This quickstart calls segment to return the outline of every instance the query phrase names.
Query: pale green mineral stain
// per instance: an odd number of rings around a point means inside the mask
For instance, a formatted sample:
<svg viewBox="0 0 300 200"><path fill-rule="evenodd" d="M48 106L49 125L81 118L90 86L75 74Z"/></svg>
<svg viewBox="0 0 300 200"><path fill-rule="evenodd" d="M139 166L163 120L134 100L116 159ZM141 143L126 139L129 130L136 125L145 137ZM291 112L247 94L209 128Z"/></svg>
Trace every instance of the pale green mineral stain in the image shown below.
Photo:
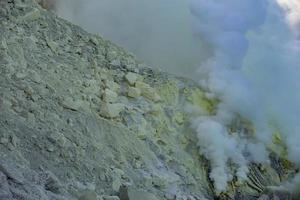
<svg viewBox="0 0 300 200"><path fill-rule="evenodd" d="M168 105L173 105L177 103L178 103L179 95L179 89L176 82L174 81L168 81L168 82L162 85L157 88L157 91L161 98L163 102L167 104Z"/></svg>
<svg viewBox="0 0 300 200"><path fill-rule="evenodd" d="M204 93L201 89L197 88L185 88L184 91L187 101L193 105L197 106L205 111L210 114L212 114L213 113L215 109L217 104L218 104L218 99L210 100L206 98Z"/></svg>

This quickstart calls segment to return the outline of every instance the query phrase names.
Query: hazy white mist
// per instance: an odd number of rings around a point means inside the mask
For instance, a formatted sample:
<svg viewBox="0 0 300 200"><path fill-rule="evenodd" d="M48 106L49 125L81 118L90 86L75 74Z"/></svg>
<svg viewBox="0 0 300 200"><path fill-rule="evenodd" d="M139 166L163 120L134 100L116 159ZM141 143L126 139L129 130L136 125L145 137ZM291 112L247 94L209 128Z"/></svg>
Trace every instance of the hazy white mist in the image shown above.
<svg viewBox="0 0 300 200"><path fill-rule="evenodd" d="M98 33L133 52L141 59L153 66L160 67L167 71L192 78L198 81L201 86L207 90L207 96L221 99L215 116L207 116L195 117L191 120L198 137L200 151L211 163L212 170L209 177L214 181L217 192L225 191L228 183L236 175L241 182L247 178L248 162L268 163L268 147L272 142L272 135L276 132L280 132L282 140L287 146L288 158L300 166L300 52L300 0L127 0L59 0L56 8L59 15L83 27L90 32ZM251 121L256 131L255 136L250 136L243 132L229 133L228 127L239 115ZM236 165L236 171L230 171L227 165L229 161Z"/></svg>
<svg viewBox="0 0 300 200"><path fill-rule="evenodd" d="M203 59L211 54L211 50L199 37L195 36L195 32L191 29L191 16L189 8L189 2L185 0L90 0L59 0L57 8L59 15L81 26L87 30L94 33L98 33L131 51L140 59L146 62L151 66L161 68L176 74L197 78L194 72L196 68Z"/></svg>

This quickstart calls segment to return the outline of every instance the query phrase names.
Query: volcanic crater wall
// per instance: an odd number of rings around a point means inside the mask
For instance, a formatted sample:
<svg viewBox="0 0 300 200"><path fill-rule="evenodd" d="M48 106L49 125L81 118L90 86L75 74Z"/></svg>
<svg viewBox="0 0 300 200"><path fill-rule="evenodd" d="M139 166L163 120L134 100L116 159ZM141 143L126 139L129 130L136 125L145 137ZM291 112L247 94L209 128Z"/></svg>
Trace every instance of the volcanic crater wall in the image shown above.
<svg viewBox="0 0 300 200"><path fill-rule="evenodd" d="M196 135L190 128L190 113L185 111L187 106L199 109L205 114L213 113L218 101L206 100L202 90L192 81L151 69L121 48L99 36L93 35L41 8L32 0L0 0L0 174L0 199L52 199L109 200L168 199L255 199L264 195L288 198L289 192L266 190L271 185L277 185L290 174L293 168L285 165L279 158L274 157L271 166L251 165L249 179L246 183L239 185L233 180L226 192L217 197L209 177L210 164L199 152ZM242 127L243 123L236 124Z"/></svg>

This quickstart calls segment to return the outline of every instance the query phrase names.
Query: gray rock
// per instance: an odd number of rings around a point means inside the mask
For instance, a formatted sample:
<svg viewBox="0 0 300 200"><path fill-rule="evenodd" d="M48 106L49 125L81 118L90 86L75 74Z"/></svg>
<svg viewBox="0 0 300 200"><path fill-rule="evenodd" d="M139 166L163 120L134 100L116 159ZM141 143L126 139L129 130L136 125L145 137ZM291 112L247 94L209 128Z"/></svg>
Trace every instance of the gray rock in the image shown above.
<svg viewBox="0 0 300 200"><path fill-rule="evenodd" d="M112 196L104 195L100 197L100 200L119 200L121 199L117 196Z"/></svg>
<svg viewBox="0 0 300 200"><path fill-rule="evenodd" d="M44 174L46 174L45 187L45 189L54 193L62 193L63 191L63 187L59 180L52 172L48 171Z"/></svg>
<svg viewBox="0 0 300 200"><path fill-rule="evenodd" d="M127 93L128 97L134 98L138 98L141 94L141 90L138 88L133 87L129 87Z"/></svg>
<svg viewBox="0 0 300 200"><path fill-rule="evenodd" d="M129 200L159 200L155 195L148 192L144 190L140 190L132 188L129 188L128 191Z"/></svg>
<svg viewBox="0 0 300 200"><path fill-rule="evenodd" d="M132 86L134 85L138 78L138 75L134 73L130 72L126 74L125 77L126 81Z"/></svg>
<svg viewBox="0 0 300 200"><path fill-rule="evenodd" d="M115 103L117 101L118 95L117 93L109 89L105 89L104 92L103 97L103 101L107 102L108 103Z"/></svg>
<svg viewBox="0 0 300 200"><path fill-rule="evenodd" d="M119 116L120 112L124 109L125 105L121 103L103 103L101 107L101 109L100 113L103 117L110 118L114 118Z"/></svg>
<svg viewBox="0 0 300 200"><path fill-rule="evenodd" d="M0 171L0 199L8 199L12 198L12 195L9 189L9 185L8 183L7 176Z"/></svg>
<svg viewBox="0 0 300 200"><path fill-rule="evenodd" d="M21 184L24 182L24 178L22 173L21 173L22 171L15 168L12 163L6 162L6 160L2 159L0 161L0 171L4 174L10 179L11 179L15 182Z"/></svg>
<svg viewBox="0 0 300 200"><path fill-rule="evenodd" d="M79 195L79 200L97 200L97 195L95 191L85 190L86 191L82 191L80 197Z"/></svg>
<svg viewBox="0 0 300 200"><path fill-rule="evenodd" d="M212 111L216 105L203 97L201 89L192 81L175 77L146 67L125 50L102 38L88 33L79 27L59 18L53 13L40 8L33 0L0 0L0 138L0 198L9 199L12 195L16 199L66 200L79 199L93 200L102 199L140 200L173 198L174 191L184 198L192 194L195 198L213 200L214 192L209 179L209 165L199 153L196 136L189 126L189 118L185 112L186 103L198 108L207 105ZM272 168L263 169L251 164L252 177L247 184L236 186L234 182L229 184L228 196L234 197L239 188L246 200L260 195L261 188L270 185L280 185L279 174ZM125 196L116 197L124 184L130 186ZM280 170L288 175L294 168Z"/></svg>
<svg viewBox="0 0 300 200"><path fill-rule="evenodd" d="M148 99L152 100L156 102L160 100L161 99L157 92L156 92L154 88L153 88L149 85L146 83L140 81L136 81L138 82L135 82L135 87L139 89L141 91L142 95Z"/></svg>

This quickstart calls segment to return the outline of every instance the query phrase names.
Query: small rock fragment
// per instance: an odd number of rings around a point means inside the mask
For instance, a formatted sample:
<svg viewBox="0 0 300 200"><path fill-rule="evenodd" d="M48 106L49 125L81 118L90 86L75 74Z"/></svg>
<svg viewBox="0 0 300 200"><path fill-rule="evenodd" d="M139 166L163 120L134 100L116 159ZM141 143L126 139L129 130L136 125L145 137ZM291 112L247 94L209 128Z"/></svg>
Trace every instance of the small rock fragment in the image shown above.
<svg viewBox="0 0 300 200"><path fill-rule="evenodd" d="M141 94L141 90L139 88L129 87L127 92L127 96L132 98L136 98L140 96Z"/></svg>
<svg viewBox="0 0 300 200"><path fill-rule="evenodd" d="M154 176L156 177L153 177L152 182L153 185L158 188L165 188L166 186L166 181L162 178L158 176Z"/></svg>
<svg viewBox="0 0 300 200"><path fill-rule="evenodd" d="M146 140L147 139L147 135L145 133L141 132L138 134L138 138L141 140Z"/></svg>
<svg viewBox="0 0 300 200"><path fill-rule="evenodd" d="M18 147L16 146L18 145L20 141L18 137L14 135L13 134L10 138L11 142L14 147Z"/></svg>
<svg viewBox="0 0 300 200"><path fill-rule="evenodd" d="M100 197L100 200L119 200L121 199L117 196L112 196L104 195Z"/></svg>
<svg viewBox="0 0 300 200"><path fill-rule="evenodd" d="M9 139L5 137L1 137L3 138L0 138L0 144L8 144L9 143Z"/></svg>
<svg viewBox="0 0 300 200"><path fill-rule="evenodd" d="M41 15L39 10L35 8L30 12L29 12L20 19L26 21L28 21L26 20L31 21L36 20L40 18Z"/></svg>
<svg viewBox="0 0 300 200"><path fill-rule="evenodd" d="M11 199L12 197L12 195L9 189L9 185L7 181L7 177L0 171L0 199Z"/></svg>
<svg viewBox="0 0 300 200"><path fill-rule="evenodd" d="M163 196L168 200L178 199L180 198L178 198L173 194L168 193Z"/></svg>
<svg viewBox="0 0 300 200"><path fill-rule="evenodd" d="M186 198L188 198L188 200L196 200L196 198L190 195Z"/></svg>
<svg viewBox="0 0 300 200"><path fill-rule="evenodd" d="M104 117L110 118L114 118L118 116L119 116L119 114L124 108L125 107L124 104L120 103L104 103L103 105L102 103L100 114Z"/></svg>
<svg viewBox="0 0 300 200"><path fill-rule="evenodd" d="M32 71L31 78L33 82L37 83L41 83L41 79L42 80L40 76L36 71Z"/></svg>
<svg viewBox="0 0 300 200"><path fill-rule="evenodd" d="M120 87L117 83L113 81L109 81L105 80L105 86L111 90L117 92L120 88Z"/></svg>
<svg viewBox="0 0 300 200"><path fill-rule="evenodd" d="M184 117L183 113L179 112L176 112L174 116L173 115L173 119L177 124L182 125L184 122Z"/></svg>
<svg viewBox="0 0 300 200"><path fill-rule="evenodd" d="M117 93L109 89L105 89L104 93L102 98L104 99L102 100L108 103L112 103L116 102L118 95Z"/></svg>
<svg viewBox="0 0 300 200"><path fill-rule="evenodd" d="M115 178L117 179L114 179L112 183L112 187L113 191L117 192L117 190L118 192L122 184L120 179L119 178Z"/></svg>
<svg viewBox="0 0 300 200"><path fill-rule="evenodd" d="M82 101L80 100L72 100L74 99L70 97L66 97L61 103L61 104L64 108L69 109L75 111L79 110L79 109L82 105Z"/></svg>
<svg viewBox="0 0 300 200"><path fill-rule="evenodd" d="M114 168L113 171L112 175L113 177L112 187L113 191L118 192L119 192L120 189L122 185L122 177L123 177L125 173L120 169Z"/></svg>
<svg viewBox="0 0 300 200"><path fill-rule="evenodd" d="M269 200L269 199L268 195L264 194L262 195L257 199L260 200Z"/></svg>
<svg viewBox="0 0 300 200"><path fill-rule="evenodd" d="M27 75L27 73L23 72L17 72L16 74L15 72L15 76L14 74L15 78L20 79L24 79Z"/></svg>
<svg viewBox="0 0 300 200"><path fill-rule="evenodd" d="M50 48L53 53L57 53L58 45L57 43L53 41L47 40L47 44L49 48Z"/></svg>
<svg viewBox="0 0 300 200"><path fill-rule="evenodd" d="M90 39L90 43L91 41L94 45L98 46L99 44L99 42L97 38L95 37L91 37Z"/></svg>
<svg viewBox="0 0 300 200"><path fill-rule="evenodd" d="M97 200L97 195L95 191L87 190L85 190L80 193L82 193L79 198L79 200Z"/></svg>
<svg viewBox="0 0 300 200"><path fill-rule="evenodd" d="M57 194L62 193L63 190L61 189L63 188L62 185L58 179L52 172L48 171L47 170L46 175L47 176L45 186L46 190L50 191Z"/></svg>
<svg viewBox="0 0 300 200"><path fill-rule="evenodd" d="M121 66L121 64L120 60L112 60L110 63L111 65L116 67Z"/></svg>
<svg viewBox="0 0 300 200"><path fill-rule="evenodd" d="M47 146L47 151L49 152L53 152L55 149L53 145L51 144Z"/></svg>
<svg viewBox="0 0 300 200"><path fill-rule="evenodd" d="M49 134L47 137L50 142L54 144L56 144L60 147L64 147L67 141L66 140L66 139L63 134L59 133L51 133L53 134Z"/></svg>
<svg viewBox="0 0 300 200"><path fill-rule="evenodd" d="M0 171L2 171L7 177L11 179L16 183L20 183L20 184L24 182L25 178L24 180L23 174L20 172L21 171L17 169L8 163L3 160L0 159Z"/></svg>
<svg viewBox="0 0 300 200"><path fill-rule="evenodd" d="M24 92L27 96L28 97L32 97L33 93L34 93L33 89L29 86L25 88L24 91Z"/></svg>
<svg viewBox="0 0 300 200"><path fill-rule="evenodd" d="M123 185L122 185L119 190L119 196L120 200L129 200L128 191L128 190L127 186Z"/></svg>
<svg viewBox="0 0 300 200"><path fill-rule="evenodd" d="M126 74L125 77L126 81L131 85L134 85L137 80L138 77L137 74L130 72Z"/></svg>
<svg viewBox="0 0 300 200"><path fill-rule="evenodd" d="M140 190L133 188L129 187L131 188L128 188L128 195L130 200L158 200L158 199L155 195L148 192L144 190Z"/></svg>
<svg viewBox="0 0 300 200"><path fill-rule="evenodd" d="M135 87L140 89L142 93L142 97L143 96L148 99L153 101L156 102L160 100L160 96L156 93L155 89L153 88L149 85L143 82L139 81L138 80L135 84Z"/></svg>

